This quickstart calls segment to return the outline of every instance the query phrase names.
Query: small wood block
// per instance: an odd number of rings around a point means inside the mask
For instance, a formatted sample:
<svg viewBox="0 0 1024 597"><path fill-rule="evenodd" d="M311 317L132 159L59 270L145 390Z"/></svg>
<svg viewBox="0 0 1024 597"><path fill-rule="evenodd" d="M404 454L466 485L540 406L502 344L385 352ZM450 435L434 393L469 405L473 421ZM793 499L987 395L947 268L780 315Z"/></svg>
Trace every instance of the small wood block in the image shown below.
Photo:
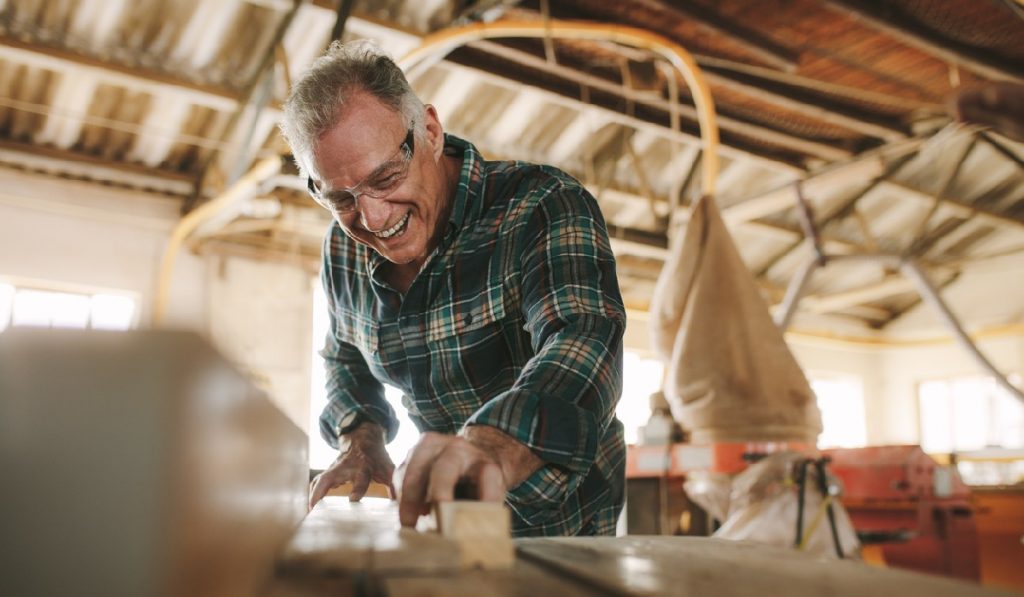
<svg viewBox="0 0 1024 597"><path fill-rule="evenodd" d="M515 549L511 537L511 516L509 510L501 503L473 501L452 501L435 504L434 509L438 532L445 538L455 542L459 548L461 566L465 568L503 569L511 567L515 560Z"/></svg>
<svg viewBox="0 0 1024 597"><path fill-rule="evenodd" d="M400 527L396 503L386 499L368 497L354 503L345 498L328 496L321 500L301 524L279 559L278 572L287 575L330 574L350 577L363 572L386 573L444 573L459 571L461 564L457 546L434 533L421 533Z"/></svg>

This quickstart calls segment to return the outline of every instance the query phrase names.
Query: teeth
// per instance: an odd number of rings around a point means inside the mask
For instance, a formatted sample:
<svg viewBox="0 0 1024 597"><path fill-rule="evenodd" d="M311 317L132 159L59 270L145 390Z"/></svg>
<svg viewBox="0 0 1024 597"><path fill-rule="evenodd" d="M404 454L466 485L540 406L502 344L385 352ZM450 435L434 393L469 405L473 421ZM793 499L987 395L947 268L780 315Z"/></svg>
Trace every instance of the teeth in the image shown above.
<svg viewBox="0 0 1024 597"><path fill-rule="evenodd" d="M407 212L407 214L397 223L392 227L383 231L373 233L379 238L386 239L391 237L398 233L405 225L411 215L411 212Z"/></svg>

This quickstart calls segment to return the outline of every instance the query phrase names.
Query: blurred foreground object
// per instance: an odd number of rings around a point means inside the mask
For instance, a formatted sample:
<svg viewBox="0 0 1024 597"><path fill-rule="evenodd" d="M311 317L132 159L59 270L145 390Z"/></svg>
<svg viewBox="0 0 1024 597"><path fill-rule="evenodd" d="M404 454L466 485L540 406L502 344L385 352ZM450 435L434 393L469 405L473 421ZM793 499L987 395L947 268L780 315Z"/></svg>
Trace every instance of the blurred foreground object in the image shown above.
<svg viewBox="0 0 1024 597"><path fill-rule="evenodd" d="M0 535L6 548L0 563L0 595L100 595L104 596L175 595L252 595L270 578L274 557L305 513L308 468L306 436L258 390L196 335L176 332L113 332L11 329L0 335L0 471L4 488L0 495Z"/></svg>
<svg viewBox="0 0 1024 597"><path fill-rule="evenodd" d="M1024 142L1024 84L1002 82L989 84L964 90L954 97L952 109L957 120L990 127L995 131L1015 141Z"/></svg>

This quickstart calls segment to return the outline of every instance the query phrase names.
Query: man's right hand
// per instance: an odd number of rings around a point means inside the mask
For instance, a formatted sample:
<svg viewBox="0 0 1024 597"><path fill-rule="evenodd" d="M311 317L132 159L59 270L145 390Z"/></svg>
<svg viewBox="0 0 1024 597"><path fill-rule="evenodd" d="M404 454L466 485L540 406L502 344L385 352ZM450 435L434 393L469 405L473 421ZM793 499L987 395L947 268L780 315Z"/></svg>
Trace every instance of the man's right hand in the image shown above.
<svg viewBox="0 0 1024 597"><path fill-rule="evenodd" d="M339 439L340 454L329 467L312 481L308 506L310 510L333 488L346 483L353 483L349 497L350 501L359 501L365 494L371 481L386 484L392 498L395 494L392 482L392 477L395 467L385 449L384 429L375 423L365 422Z"/></svg>

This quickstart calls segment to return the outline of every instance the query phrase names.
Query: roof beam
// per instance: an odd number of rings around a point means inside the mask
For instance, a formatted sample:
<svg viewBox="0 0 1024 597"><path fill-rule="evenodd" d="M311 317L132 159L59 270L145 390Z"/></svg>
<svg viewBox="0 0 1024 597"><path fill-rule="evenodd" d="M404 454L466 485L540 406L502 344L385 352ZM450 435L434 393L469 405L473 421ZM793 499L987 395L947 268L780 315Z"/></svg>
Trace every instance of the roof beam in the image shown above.
<svg viewBox="0 0 1024 597"><path fill-rule="evenodd" d="M102 82L156 95L167 93L179 94L184 99L192 103L217 110L227 111L235 109L241 99L241 94L223 87L201 84L166 73L116 64L67 50L24 41L9 35L0 34L0 59L7 60L61 73L75 72L82 75L92 75Z"/></svg>
<svg viewBox="0 0 1024 597"><path fill-rule="evenodd" d="M883 299L896 295L916 291L913 281L898 274L878 282L858 287L854 289L823 295L808 296L801 299L798 307L799 311L806 311L816 313L827 313L841 311L848 308Z"/></svg>
<svg viewBox="0 0 1024 597"><path fill-rule="evenodd" d="M0 144L0 163L12 164L34 171L49 173L58 172L65 176L110 183L138 189L143 189L183 197L192 193L192 175L187 173L171 172L125 162L109 160L78 152L3 140Z"/></svg>
<svg viewBox="0 0 1024 597"><path fill-rule="evenodd" d="M659 95L648 93L637 93L622 84L566 66L551 63L534 54L490 41L476 41L467 46L493 56L516 63L521 66L551 74L595 90L599 90L639 104L651 107L670 114L674 108L672 104ZM812 141L758 124L744 121L717 113L716 118L719 129L777 145L791 151L814 156L830 161L846 159L852 154L848 151L828 144ZM697 120L696 107L681 102L675 106L680 115L691 120Z"/></svg>
<svg viewBox="0 0 1024 597"><path fill-rule="evenodd" d="M831 166L817 172L811 173L801 180L802 189L806 196L810 197L852 184L876 178L884 175L891 164L897 163L904 157L917 151L926 139L920 137L910 139L885 146L861 155L851 161ZM794 184L798 181L793 181L768 192L733 203L722 211L723 219L732 224L750 221L793 207L796 203Z"/></svg>
<svg viewBox="0 0 1024 597"><path fill-rule="evenodd" d="M1024 228L1024 219L1003 213L971 203L967 203L944 196L940 197L912 186L904 182L899 182L889 179L881 182L878 188L891 190L897 194L930 203L938 201L950 211L956 215L967 218L974 217L979 221L1004 227L1011 227L1019 230Z"/></svg>
<svg viewBox="0 0 1024 597"><path fill-rule="evenodd" d="M552 103L579 110L583 107L594 111L603 119L633 128L651 130L672 141L695 146L699 145L699 131L695 126L681 131L676 131L666 126L668 119L659 120L627 115L609 102L595 103L583 103L578 96L546 87L533 86L539 91ZM721 155L734 158L755 160L768 167L778 170L800 173L805 172L801 165L794 163L792 157L778 154L770 154L764 150L743 146L741 144L724 142L718 147ZM453 61L449 58L432 67L452 72L462 68L469 69L483 80L507 89L517 91L523 87L521 82L488 69Z"/></svg>
<svg viewBox="0 0 1024 597"><path fill-rule="evenodd" d="M849 129L875 137L891 141L909 136L907 127L897 120L846 107L819 98L795 88L763 79L756 76L732 70L726 67L709 64L698 59L704 76L711 85L726 88L785 109L797 111L803 116L811 117L833 125Z"/></svg>
<svg viewBox="0 0 1024 597"><path fill-rule="evenodd" d="M909 18L885 3L869 2L862 0L827 0L827 4L845 14L893 37L901 42L947 62L962 66L990 78L1020 82L1024 80L1024 70L1001 57L977 49L937 34L920 23Z"/></svg>
<svg viewBox="0 0 1024 597"><path fill-rule="evenodd" d="M797 68L798 53L761 34L757 29L745 27L736 22L723 17L716 12L690 1L676 0L664 0L664 4L674 11L682 14L704 27L725 37L765 64L788 71L793 71Z"/></svg>

